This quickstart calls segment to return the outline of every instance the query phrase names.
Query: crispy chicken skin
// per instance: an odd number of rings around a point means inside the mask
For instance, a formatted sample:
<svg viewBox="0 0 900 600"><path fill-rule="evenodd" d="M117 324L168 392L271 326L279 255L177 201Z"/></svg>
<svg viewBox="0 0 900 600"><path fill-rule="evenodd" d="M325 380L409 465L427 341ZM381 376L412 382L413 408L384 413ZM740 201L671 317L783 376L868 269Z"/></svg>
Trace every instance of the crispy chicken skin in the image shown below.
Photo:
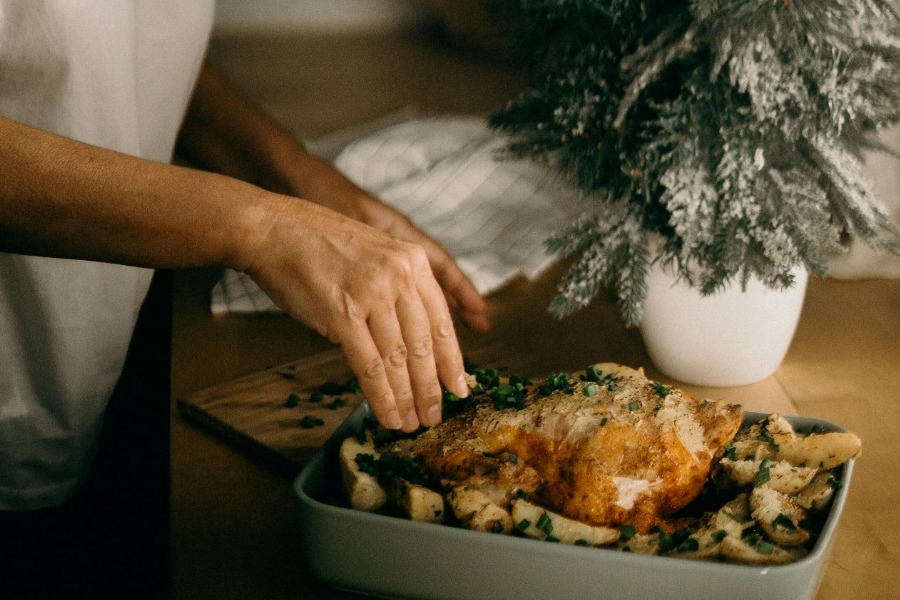
<svg viewBox="0 0 900 600"><path fill-rule="evenodd" d="M632 525L640 532L646 532L692 501L702 491L714 457L732 439L741 424L742 412L740 406L694 398L686 393L648 380L642 372L605 362L570 376L564 388L548 391L535 384L526 387L518 407L497 408L487 395L455 416L411 439L393 442L381 451L415 458L431 481L445 485L465 484L478 489L507 509L514 498L523 496L555 512L592 525Z"/></svg>

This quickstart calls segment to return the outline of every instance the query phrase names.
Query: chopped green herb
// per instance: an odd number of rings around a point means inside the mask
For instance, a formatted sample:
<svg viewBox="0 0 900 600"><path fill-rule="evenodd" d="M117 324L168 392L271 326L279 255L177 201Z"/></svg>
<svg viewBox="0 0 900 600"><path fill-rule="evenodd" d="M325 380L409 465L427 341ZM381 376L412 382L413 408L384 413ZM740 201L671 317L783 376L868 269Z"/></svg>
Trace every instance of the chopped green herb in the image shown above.
<svg viewBox="0 0 900 600"><path fill-rule="evenodd" d="M660 383L655 381L651 381L650 385L658 395L662 398L667 397L671 392L671 388Z"/></svg>
<svg viewBox="0 0 900 600"><path fill-rule="evenodd" d="M772 523L773 526L777 528L780 527L794 532L797 528L793 521L788 516L783 513L779 513Z"/></svg>
<svg viewBox="0 0 900 600"><path fill-rule="evenodd" d="M345 385L345 388L348 393L361 393L361 387L357 378L352 376Z"/></svg>
<svg viewBox="0 0 900 600"><path fill-rule="evenodd" d="M563 389L569 385L569 377L567 373L558 372L551 374L546 381L557 389Z"/></svg>
<svg viewBox="0 0 900 600"><path fill-rule="evenodd" d="M568 393L572 393L572 389L570 386L568 374L560 372L554 372L549 375L546 380L537 390L543 395L546 396L557 390L562 390Z"/></svg>
<svg viewBox="0 0 900 600"><path fill-rule="evenodd" d="M769 555L773 553L775 549L775 545L773 543L763 540L755 544L755 548L760 554L764 554Z"/></svg>
<svg viewBox="0 0 900 600"><path fill-rule="evenodd" d="M522 519L517 525L518 529L522 530L523 531L527 530L530 526L531 524L530 520L526 519Z"/></svg>
<svg viewBox="0 0 900 600"><path fill-rule="evenodd" d="M506 384L496 387L491 393L491 397L495 409L501 410L507 408L513 408L520 410L525 407L524 401L527 392L524 387L520 384L515 385L511 384Z"/></svg>
<svg viewBox="0 0 900 600"><path fill-rule="evenodd" d="M326 395L338 395L344 391L344 386L336 382L332 381L328 381L319 386L319 391Z"/></svg>
<svg viewBox="0 0 900 600"><path fill-rule="evenodd" d="M725 448L724 457L731 460L736 460L736 447L730 445Z"/></svg>
<svg viewBox="0 0 900 600"><path fill-rule="evenodd" d="M626 541L631 539L636 533L636 528L632 525L626 524L619 527L620 535L619 539L622 541Z"/></svg>
<svg viewBox="0 0 900 600"><path fill-rule="evenodd" d="M301 418L300 423L301 428L310 429L315 427L324 425L324 420L318 417L311 415L306 415Z"/></svg>
<svg viewBox="0 0 900 600"><path fill-rule="evenodd" d="M761 461L760 466L755 478L755 485L759 486L765 483L770 480L771 476L770 469L770 459L766 458Z"/></svg>
<svg viewBox="0 0 900 600"><path fill-rule="evenodd" d="M292 408L298 406L301 400L299 396L295 393L291 393L288 397L284 404L284 406L288 408Z"/></svg>
<svg viewBox="0 0 900 600"><path fill-rule="evenodd" d="M694 528L686 527L676 531L671 534L671 541L666 540L664 544L661 539L661 549L674 549L680 552L694 551L700 547L697 540L690 537L694 532Z"/></svg>
<svg viewBox="0 0 900 600"><path fill-rule="evenodd" d="M658 537L659 547L661 552L667 552L675 548L677 544L673 536L669 534L664 531L660 530L658 533Z"/></svg>
<svg viewBox="0 0 900 600"><path fill-rule="evenodd" d="M628 408L631 412L632 411L638 410L640 407L640 402L638 401L633 401L628 403Z"/></svg>
<svg viewBox="0 0 900 600"><path fill-rule="evenodd" d="M727 535L727 530L721 529L711 533L711 536L714 541L718 543L722 541Z"/></svg>
<svg viewBox="0 0 900 600"><path fill-rule="evenodd" d="M474 375L477 382L478 383L488 389L490 389L498 386L500 382L499 377L496 370L487 368L476 371Z"/></svg>
<svg viewBox="0 0 900 600"><path fill-rule="evenodd" d="M842 488L843 484L840 480L833 476L829 476L827 483L836 491Z"/></svg>
<svg viewBox="0 0 900 600"><path fill-rule="evenodd" d="M779 448L779 446L771 436L766 428L762 427L760 431L760 440L770 445L776 452Z"/></svg>
<svg viewBox="0 0 900 600"><path fill-rule="evenodd" d="M360 453L355 457L355 461L362 471L376 477L382 485L390 484L399 478L418 485L423 485L427 483L418 463L413 459L403 456L387 455L377 458L373 454Z"/></svg>
<svg viewBox="0 0 900 600"><path fill-rule="evenodd" d="M315 403L319 402L323 400L325 394L322 392L317 390L317 391L312 392L310 396L309 401Z"/></svg>
<svg viewBox="0 0 900 600"><path fill-rule="evenodd" d="M378 477L377 476L379 472L377 460L373 454L367 453L358 453L354 459L361 471L370 475Z"/></svg>
<svg viewBox="0 0 900 600"><path fill-rule="evenodd" d="M553 525L551 519L546 512L542 513L535 526L549 536L553 530Z"/></svg>
<svg viewBox="0 0 900 600"><path fill-rule="evenodd" d="M525 386L531 385L532 383L531 381L523 376L514 374L509 377L509 382L511 385L518 386L518 385Z"/></svg>
<svg viewBox="0 0 900 600"><path fill-rule="evenodd" d="M574 545L579 546L589 546L589 544L586 540L582 539L578 539L573 542Z"/></svg>
<svg viewBox="0 0 900 600"><path fill-rule="evenodd" d="M347 401L342 397L338 397L328 404L327 403L327 407L332 410L339 410L347 405Z"/></svg>
<svg viewBox="0 0 900 600"><path fill-rule="evenodd" d="M510 453L507 458L508 462L514 464L518 462L518 456L515 454Z"/></svg>
<svg viewBox="0 0 900 600"><path fill-rule="evenodd" d="M582 391L584 395L589 397L593 396L597 394L599 389L595 383L589 383L583 387Z"/></svg>
<svg viewBox="0 0 900 600"><path fill-rule="evenodd" d="M471 404L473 399L479 393L474 389L469 397L462 398L442 387L442 418L446 420L458 414Z"/></svg>
<svg viewBox="0 0 900 600"><path fill-rule="evenodd" d="M515 491L515 493L516 497L520 499L527 499L527 494L523 489L519 488L518 487Z"/></svg>
<svg viewBox="0 0 900 600"><path fill-rule="evenodd" d="M606 417L602 417L600 421L600 425L601 427L606 425L608 421L608 418Z"/></svg>
<svg viewBox="0 0 900 600"><path fill-rule="evenodd" d="M547 535L544 539L544 541L557 543L561 541L556 537L551 535Z"/></svg>
<svg viewBox="0 0 900 600"><path fill-rule="evenodd" d="M600 382L602 375L602 371L591 365L586 368L583 377L584 381L596 382Z"/></svg>

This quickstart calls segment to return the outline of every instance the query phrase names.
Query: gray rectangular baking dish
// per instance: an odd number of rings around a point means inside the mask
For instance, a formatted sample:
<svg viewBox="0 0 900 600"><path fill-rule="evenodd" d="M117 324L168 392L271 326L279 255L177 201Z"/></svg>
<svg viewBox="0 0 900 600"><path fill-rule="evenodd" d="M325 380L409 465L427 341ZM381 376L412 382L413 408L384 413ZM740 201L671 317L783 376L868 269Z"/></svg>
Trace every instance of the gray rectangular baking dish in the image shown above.
<svg viewBox="0 0 900 600"><path fill-rule="evenodd" d="M853 471L853 460L842 467L841 483L819 538L810 555L793 564L760 567L626 553L613 550L558 544L517 537L471 531L448 526L414 522L390 516L355 511L342 504L336 449L340 441L357 429L368 413L365 403L353 413L331 439L302 470L293 485L299 501L306 561L315 575L337 588L376 597L418 599L509 600L582 598L720 600L807 600L815 597L823 575ZM787 417L795 428L806 431L817 425L822 431L844 431L839 426L823 421L798 417ZM760 413L745 413L745 424L765 417Z"/></svg>

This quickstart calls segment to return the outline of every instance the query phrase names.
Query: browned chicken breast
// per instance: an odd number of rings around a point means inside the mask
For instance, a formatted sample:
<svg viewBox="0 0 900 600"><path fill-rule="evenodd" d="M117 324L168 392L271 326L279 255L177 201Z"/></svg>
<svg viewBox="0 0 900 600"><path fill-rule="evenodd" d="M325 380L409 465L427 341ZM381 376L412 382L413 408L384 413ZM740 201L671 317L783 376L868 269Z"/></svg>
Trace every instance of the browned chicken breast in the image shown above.
<svg viewBox="0 0 900 600"><path fill-rule="evenodd" d="M472 381L475 400L465 403L459 413L412 439L397 440L380 449L382 453L416 459L429 479L449 487L464 485L479 490L498 506L508 509L515 498L524 498L565 516L593 525L633 525L638 532L646 532L692 501L702 491L714 458L733 437L741 424L742 412L740 406L694 398L686 393L649 380L641 372L614 364L598 364L573 375L556 374L537 384L520 380Z"/></svg>

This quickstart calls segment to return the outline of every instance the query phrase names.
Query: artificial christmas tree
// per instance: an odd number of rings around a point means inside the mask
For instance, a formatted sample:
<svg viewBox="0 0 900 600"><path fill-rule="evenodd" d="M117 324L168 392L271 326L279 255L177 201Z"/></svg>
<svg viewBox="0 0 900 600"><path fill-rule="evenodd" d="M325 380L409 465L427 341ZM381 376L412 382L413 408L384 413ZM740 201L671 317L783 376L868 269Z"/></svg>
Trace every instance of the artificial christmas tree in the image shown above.
<svg viewBox="0 0 900 600"><path fill-rule="evenodd" d="M509 156L541 158L585 193L596 197L596 210L547 241L550 252L578 257L561 283L551 310L561 317L586 305L602 288L613 287L628 325L640 323L648 271L656 260L706 295L733 283L744 285L754 276L773 289L792 285L796 266L818 275L827 274L826 260L850 235L876 248L900 254L900 236L878 204L861 171L859 152L874 145L877 131L900 121L900 18L885 0L493 0L492 6L515 24L515 45L528 67L528 89L490 117L491 126L510 135Z"/></svg>

